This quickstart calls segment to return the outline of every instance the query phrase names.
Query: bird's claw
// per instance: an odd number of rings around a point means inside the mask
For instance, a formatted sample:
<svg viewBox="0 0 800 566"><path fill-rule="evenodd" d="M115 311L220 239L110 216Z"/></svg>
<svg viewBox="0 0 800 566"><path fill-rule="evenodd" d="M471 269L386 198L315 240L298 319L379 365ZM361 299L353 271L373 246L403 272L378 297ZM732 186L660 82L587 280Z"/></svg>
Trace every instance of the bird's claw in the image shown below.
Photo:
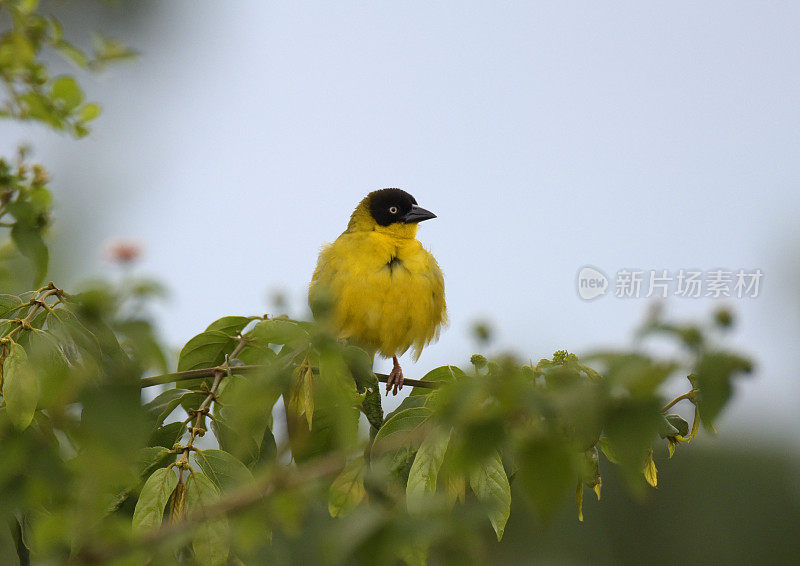
<svg viewBox="0 0 800 566"><path fill-rule="evenodd" d="M397 395L398 391L402 388L404 379L401 367L396 363L389 375L386 384L386 391L385 395L388 396L389 392L392 391L393 395Z"/></svg>

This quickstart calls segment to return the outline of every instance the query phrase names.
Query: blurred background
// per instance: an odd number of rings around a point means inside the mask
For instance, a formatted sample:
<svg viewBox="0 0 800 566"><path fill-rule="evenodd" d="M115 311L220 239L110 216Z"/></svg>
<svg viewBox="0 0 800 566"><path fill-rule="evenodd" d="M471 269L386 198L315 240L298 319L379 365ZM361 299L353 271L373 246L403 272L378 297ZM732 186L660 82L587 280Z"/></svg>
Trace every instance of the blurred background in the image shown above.
<svg viewBox="0 0 800 566"><path fill-rule="evenodd" d="M705 437L666 465L665 482L645 505L624 503L621 491L587 513L587 525L576 525L573 516L547 531L616 541L609 555L581 557L584 546L551 542L553 561L670 561L669 540L690 535L708 537L734 559L747 562L754 542L737 535L736 525L759 523L755 543L776 560L793 550L784 535L797 534L800 379L799 223L800 197L800 5L792 2L679 2L655 6L637 2L435 3L312 3L244 1L232 3L142 2L50 2L77 39L98 28L140 51L141 57L98 76L81 77L89 98L101 102L105 112L87 139L76 141L37 128L3 123L0 150L9 155L22 140L51 171L56 196L73 205L57 209L54 279L66 286L113 270L103 254L111 240L137 241L145 251L136 270L165 282L172 294L158 311L164 337L177 348L221 315L270 313L306 317L305 293L320 245L338 237L358 201L370 190L391 186L405 189L440 217L421 226L419 238L434 254L445 272L451 326L416 364L405 358L405 375L415 378L444 363L464 364L479 347L470 328L483 319L494 329L490 352L514 351L535 361L562 347L578 353L628 342L652 301L605 296L586 303L576 293L577 270L589 263L612 277L621 269L762 269L759 297L727 300L669 297L662 306L672 317L692 318L724 305L733 309L738 320L730 341L757 360L756 373L741 382L715 438ZM664 533L662 554L629 546L619 525L632 532L652 528ZM508 539L527 545L525 521L512 513ZM719 503L700 512L687 502L686 490ZM663 530L680 515L682 527ZM59 236L80 246L59 246Z"/></svg>

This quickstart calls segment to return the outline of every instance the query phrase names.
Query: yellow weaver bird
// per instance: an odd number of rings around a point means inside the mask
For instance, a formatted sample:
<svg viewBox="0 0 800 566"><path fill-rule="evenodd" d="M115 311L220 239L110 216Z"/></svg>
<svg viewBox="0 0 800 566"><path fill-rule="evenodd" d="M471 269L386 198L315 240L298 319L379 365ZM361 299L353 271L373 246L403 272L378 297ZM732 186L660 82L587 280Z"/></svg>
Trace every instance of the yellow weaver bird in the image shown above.
<svg viewBox="0 0 800 566"><path fill-rule="evenodd" d="M309 289L309 301L313 312L320 301L330 301L332 322L340 337L363 347L373 356L376 352L393 360L393 368L387 380L386 395L391 389L396 396L403 383L403 376L398 357L413 347L415 362L424 346L437 339L441 326L447 322L443 275L435 259L416 238L419 222L437 217L433 213L419 206L413 196L395 187L373 191L359 203L352 215L347 228L334 242L323 247Z"/></svg>

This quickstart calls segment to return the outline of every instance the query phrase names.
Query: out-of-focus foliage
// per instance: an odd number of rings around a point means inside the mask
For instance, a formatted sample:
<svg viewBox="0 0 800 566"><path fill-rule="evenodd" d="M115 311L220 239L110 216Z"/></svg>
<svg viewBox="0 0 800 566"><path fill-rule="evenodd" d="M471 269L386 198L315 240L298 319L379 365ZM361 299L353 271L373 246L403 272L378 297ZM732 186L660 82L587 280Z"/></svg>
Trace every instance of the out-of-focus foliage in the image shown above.
<svg viewBox="0 0 800 566"><path fill-rule="evenodd" d="M730 314L717 314L712 328L674 325L654 316L643 334L664 333L682 346L671 357L657 357L641 346L617 352L601 352L583 360L563 350L534 364L509 355L491 360L476 354L468 365L438 367L426 373L394 412L384 416L377 376L367 353L332 337L325 324L262 316L225 316L183 345L173 374L147 313L147 303L161 292L157 284L128 277L119 285L97 282L74 294L46 281L48 258L45 233L52 213L46 175L41 168L27 166L23 154L15 163L0 161L1 228L6 229L0 304L0 560L9 563L232 563L413 564L486 561L495 541L502 541L514 508L548 521L573 500L575 521L582 520L585 489L600 497L606 471L615 467L631 494L642 494L660 481L656 461L660 445L672 452L696 437L701 421L709 430L729 399L735 378L750 369L748 360L717 345L717 330L730 325ZM37 13L37 1L1 1L0 14L11 24L0 40L0 73L8 93L5 115L83 134L89 114L74 78L50 79L39 54L47 46L90 68L128 53L106 42L92 61L65 42L58 22ZM688 381L686 393L669 402L662 393L666 380L682 377ZM123 265L135 260L136 248L117 245L112 257ZM672 408L683 401L697 408L687 421ZM145 403L142 389L159 388ZM488 327L481 326L478 335L488 341Z"/></svg>
<svg viewBox="0 0 800 566"><path fill-rule="evenodd" d="M64 130L79 138L88 134L88 123L97 118L101 111L98 104L84 101L84 92L75 78L67 75L52 77L49 72L45 58L48 51L59 55L81 69L98 70L112 62L131 58L136 54L116 40L100 36L93 38L93 51L89 53L67 40L62 26L57 18L39 12L39 0L0 0L0 79L6 91L6 98L0 107L0 117L9 117L24 120L34 120L58 130Z"/></svg>
<svg viewBox="0 0 800 566"><path fill-rule="evenodd" d="M52 195L47 187L48 177L44 169L39 165L28 165L25 160L26 150L20 149L15 163L11 163L0 157L0 228L8 229L7 234L11 236L0 248L0 281L4 289L21 289L34 285L40 285L48 271L49 253L43 238L50 222L50 211L52 204ZM20 274L26 271L32 274L26 277Z"/></svg>
<svg viewBox="0 0 800 566"><path fill-rule="evenodd" d="M507 357L489 361L476 354L471 368L445 366L429 371L397 409L382 419L378 377L370 371L367 353L332 338L320 325L280 317L230 316L215 321L182 348L176 373L142 378L144 369L153 366L152 336L126 335L110 292L94 290L73 297L50 284L25 297L4 296L3 371L0 439L13 458L1 467L2 512L20 529L35 557L66 557L87 561L126 557L165 560L180 556L202 563L223 564L230 555L247 562L293 556L300 540L328 563L355 561L425 563L427 555L458 547L460 560L481 560L487 540L473 535L490 527L501 540L512 508L512 483L524 506L547 521L576 493L579 520L585 486L600 496L603 468L616 464L632 493L639 493L658 481L654 452L665 440L670 449L695 437L703 412L699 399L720 395L694 376L691 390L668 404L658 389L672 374L697 375L713 353L715 372L739 367L740 358L710 347L662 360L639 351L596 354L601 374L563 350L532 365ZM679 401L699 402L692 425L669 410ZM139 389L174 382L148 403L141 403ZM200 448L197 440L212 431L220 448ZM273 413L286 423L286 434L276 434Z"/></svg>

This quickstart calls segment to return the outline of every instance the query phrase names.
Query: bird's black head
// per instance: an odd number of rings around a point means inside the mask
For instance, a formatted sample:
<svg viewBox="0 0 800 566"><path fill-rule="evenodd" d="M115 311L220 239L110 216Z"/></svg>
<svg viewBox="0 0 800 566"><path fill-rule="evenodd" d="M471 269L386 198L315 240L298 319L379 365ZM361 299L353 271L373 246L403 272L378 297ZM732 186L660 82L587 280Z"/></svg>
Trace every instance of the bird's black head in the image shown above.
<svg viewBox="0 0 800 566"><path fill-rule="evenodd" d="M437 217L433 213L418 206L415 198L407 192L397 188L386 188L372 192L368 195L369 201L369 212L377 224L384 226L400 222L410 224Z"/></svg>

